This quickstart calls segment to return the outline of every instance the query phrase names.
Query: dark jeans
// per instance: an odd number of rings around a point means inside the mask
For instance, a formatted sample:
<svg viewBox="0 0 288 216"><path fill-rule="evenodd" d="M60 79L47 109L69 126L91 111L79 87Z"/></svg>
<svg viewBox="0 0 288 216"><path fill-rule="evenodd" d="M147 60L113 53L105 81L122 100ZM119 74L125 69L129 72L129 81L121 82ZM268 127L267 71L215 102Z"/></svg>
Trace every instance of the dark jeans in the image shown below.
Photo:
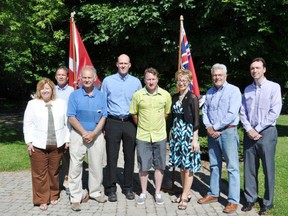
<svg viewBox="0 0 288 216"><path fill-rule="evenodd" d="M106 177L105 184L105 188L107 193L112 192L116 192L117 170L117 163L121 140L123 144L124 162L124 181L122 187L122 191L128 190L132 190L133 182L134 161L135 155L136 128L136 126L130 118L128 121L123 121L107 118L105 126L106 151L107 153L107 172L105 176Z"/></svg>

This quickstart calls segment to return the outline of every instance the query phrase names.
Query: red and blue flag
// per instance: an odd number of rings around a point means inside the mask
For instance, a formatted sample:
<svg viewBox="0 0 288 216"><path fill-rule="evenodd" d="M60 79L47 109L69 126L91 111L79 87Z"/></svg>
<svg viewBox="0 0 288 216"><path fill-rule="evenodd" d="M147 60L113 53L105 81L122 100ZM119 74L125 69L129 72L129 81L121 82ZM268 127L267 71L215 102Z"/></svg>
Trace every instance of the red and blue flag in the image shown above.
<svg viewBox="0 0 288 216"><path fill-rule="evenodd" d="M193 81L190 85L190 89L192 93L194 93L199 99L200 95L200 92L197 78L193 62L190 50L189 44L184 28L183 22L181 22L181 37L182 35L181 42L181 68L190 70L192 74L192 77Z"/></svg>

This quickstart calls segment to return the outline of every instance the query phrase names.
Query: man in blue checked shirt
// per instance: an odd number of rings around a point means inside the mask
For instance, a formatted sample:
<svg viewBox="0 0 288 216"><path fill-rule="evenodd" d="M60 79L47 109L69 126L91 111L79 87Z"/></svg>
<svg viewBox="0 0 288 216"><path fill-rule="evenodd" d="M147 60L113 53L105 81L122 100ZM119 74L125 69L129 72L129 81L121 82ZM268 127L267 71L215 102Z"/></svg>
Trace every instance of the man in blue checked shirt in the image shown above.
<svg viewBox="0 0 288 216"><path fill-rule="evenodd" d="M277 140L277 136L276 121L280 114L282 106L281 90L280 85L274 82L267 80L264 75L266 71L266 63L264 59L259 57L252 60L250 67L250 71L251 75L254 80L253 83L246 87L244 92L240 114L241 121L246 132L244 136L244 193L247 203L242 209L242 211L250 211L255 203L258 199L258 171L261 159L262 164L265 177L265 191L262 205L260 210L259 215L264 215L267 211L273 207L275 176L275 155Z"/></svg>
<svg viewBox="0 0 288 216"><path fill-rule="evenodd" d="M221 64L216 64L212 66L211 73L214 86L207 91L206 98L202 111L203 113L203 122L206 127L208 138L208 144L210 167L211 172L210 181L210 191L202 198L198 200L199 205L213 202L217 202L220 194L220 188L222 165L222 154L226 162L229 182L228 203L222 212L227 213L231 213L237 210L240 198L240 180L239 165L238 152L239 138L237 130L237 126L239 122L239 111L241 104L241 93L239 88L227 82L227 69L225 65Z"/></svg>

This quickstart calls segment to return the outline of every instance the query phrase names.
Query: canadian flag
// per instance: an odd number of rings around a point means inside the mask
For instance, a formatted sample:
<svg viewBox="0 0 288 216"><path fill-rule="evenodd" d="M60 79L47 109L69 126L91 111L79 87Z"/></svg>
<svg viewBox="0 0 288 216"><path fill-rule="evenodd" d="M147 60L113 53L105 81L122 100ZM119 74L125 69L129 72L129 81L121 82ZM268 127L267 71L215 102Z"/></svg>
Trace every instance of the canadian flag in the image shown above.
<svg viewBox="0 0 288 216"><path fill-rule="evenodd" d="M80 35L74 22L72 17L70 20L70 37L69 58L69 85L75 88L75 89L79 86L80 78L80 73L83 67L86 66L93 66L93 65L88 54ZM96 77L95 84L98 85L101 83L98 77Z"/></svg>

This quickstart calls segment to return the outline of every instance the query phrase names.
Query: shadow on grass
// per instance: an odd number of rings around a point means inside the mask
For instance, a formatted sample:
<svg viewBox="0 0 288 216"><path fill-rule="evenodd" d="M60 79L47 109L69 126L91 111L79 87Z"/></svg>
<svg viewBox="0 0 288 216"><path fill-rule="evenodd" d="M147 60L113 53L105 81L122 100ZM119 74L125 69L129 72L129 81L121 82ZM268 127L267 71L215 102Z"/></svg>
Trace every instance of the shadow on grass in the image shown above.
<svg viewBox="0 0 288 216"><path fill-rule="evenodd" d="M287 133L288 129L288 125L277 125L276 128L277 126L278 135L279 137L283 137L288 136L288 131Z"/></svg>
<svg viewBox="0 0 288 216"><path fill-rule="evenodd" d="M3 144L9 144L13 143L17 141L23 141L23 135L22 131L20 131L16 129L9 127L3 124L0 124L0 143Z"/></svg>

